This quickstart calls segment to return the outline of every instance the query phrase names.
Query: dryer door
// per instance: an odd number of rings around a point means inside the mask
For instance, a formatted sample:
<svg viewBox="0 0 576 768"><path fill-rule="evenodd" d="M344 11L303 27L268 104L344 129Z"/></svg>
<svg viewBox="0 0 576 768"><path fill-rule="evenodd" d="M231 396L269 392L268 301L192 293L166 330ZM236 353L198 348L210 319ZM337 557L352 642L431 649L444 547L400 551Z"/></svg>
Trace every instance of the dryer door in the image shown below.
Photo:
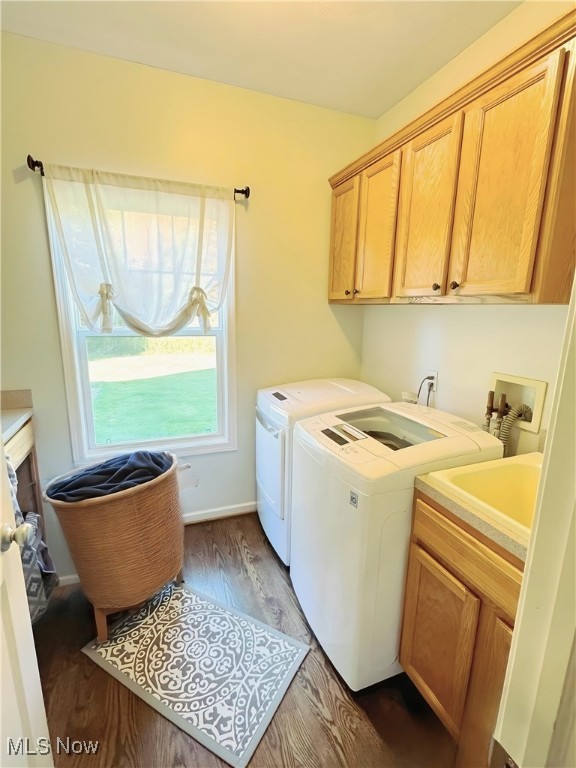
<svg viewBox="0 0 576 768"><path fill-rule="evenodd" d="M259 513L267 516L271 512L279 518L284 520L285 456L285 442L286 434L283 429L275 429L257 409L256 414L256 460L257 500Z"/></svg>

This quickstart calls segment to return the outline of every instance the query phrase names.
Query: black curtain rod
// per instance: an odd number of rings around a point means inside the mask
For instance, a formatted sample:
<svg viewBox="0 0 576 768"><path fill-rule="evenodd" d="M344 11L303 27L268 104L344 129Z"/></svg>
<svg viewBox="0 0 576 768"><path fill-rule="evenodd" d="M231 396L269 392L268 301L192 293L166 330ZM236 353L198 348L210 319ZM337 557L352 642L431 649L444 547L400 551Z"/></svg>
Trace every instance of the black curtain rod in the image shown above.
<svg viewBox="0 0 576 768"><path fill-rule="evenodd" d="M40 170L41 176L44 176L44 169L42 161L34 160L30 154L27 157L27 165L31 171L35 172L38 168ZM237 194L241 195L248 199L250 196L251 191L249 186L242 188L234 188L234 197L235 199Z"/></svg>

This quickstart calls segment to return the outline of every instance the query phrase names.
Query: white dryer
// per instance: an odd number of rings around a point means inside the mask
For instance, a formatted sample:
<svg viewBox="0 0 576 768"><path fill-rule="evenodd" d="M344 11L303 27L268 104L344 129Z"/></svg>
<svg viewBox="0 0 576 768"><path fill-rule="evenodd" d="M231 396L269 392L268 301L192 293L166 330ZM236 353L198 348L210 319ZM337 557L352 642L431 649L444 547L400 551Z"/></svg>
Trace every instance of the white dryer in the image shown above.
<svg viewBox="0 0 576 768"><path fill-rule="evenodd" d="M261 524L270 542L283 562L288 566L290 559L291 503L292 481L292 445L293 427L297 420L339 408L348 408L374 402L390 402L390 398L374 387L359 381L342 378L330 378L294 382L259 390L257 394L256 419L256 457L257 509Z"/></svg>
<svg viewBox="0 0 576 768"><path fill-rule="evenodd" d="M350 688L357 691L403 671L398 661L402 608L415 476L437 470L499 458L504 454L501 441L466 420L431 408L403 403L388 403L320 415L297 422L294 432L291 555L291 580L310 627L333 664Z"/></svg>

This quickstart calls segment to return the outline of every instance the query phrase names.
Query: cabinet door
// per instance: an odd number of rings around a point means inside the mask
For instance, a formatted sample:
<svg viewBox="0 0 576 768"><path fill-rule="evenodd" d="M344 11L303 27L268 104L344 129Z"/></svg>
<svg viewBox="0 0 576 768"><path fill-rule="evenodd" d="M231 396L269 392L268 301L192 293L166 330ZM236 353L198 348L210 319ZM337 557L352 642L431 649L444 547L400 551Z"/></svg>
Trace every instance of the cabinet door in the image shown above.
<svg viewBox="0 0 576 768"><path fill-rule="evenodd" d="M398 199L401 151L397 150L371 166L362 172L360 197L358 254L356 271L355 292L360 298L387 298L391 295Z"/></svg>
<svg viewBox="0 0 576 768"><path fill-rule="evenodd" d="M406 590L400 661L404 669L455 739L458 738L473 654L480 604L480 600L454 576L416 544L411 544Z"/></svg>
<svg viewBox="0 0 576 768"><path fill-rule="evenodd" d="M462 725L456 763L457 768L477 768L488 766L491 738L495 729L512 638L512 629L498 614L495 609L483 604L481 612L467 700Z"/></svg>
<svg viewBox="0 0 576 768"><path fill-rule="evenodd" d="M397 252L394 292L396 296L417 296L440 295L445 291L446 279L451 240L462 129L462 113L456 113L416 137L403 148L402 175L400 194Z"/></svg>
<svg viewBox="0 0 576 768"><path fill-rule="evenodd" d="M516 293L530 293L532 275L562 77L564 50L559 50L495 88L474 102L466 109L449 279L450 284L457 283L460 295Z"/></svg>
<svg viewBox="0 0 576 768"><path fill-rule="evenodd" d="M332 203L331 240L329 299L353 299L357 237L359 194L360 180L359 176L355 176L341 184L333 190Z"/></svg>

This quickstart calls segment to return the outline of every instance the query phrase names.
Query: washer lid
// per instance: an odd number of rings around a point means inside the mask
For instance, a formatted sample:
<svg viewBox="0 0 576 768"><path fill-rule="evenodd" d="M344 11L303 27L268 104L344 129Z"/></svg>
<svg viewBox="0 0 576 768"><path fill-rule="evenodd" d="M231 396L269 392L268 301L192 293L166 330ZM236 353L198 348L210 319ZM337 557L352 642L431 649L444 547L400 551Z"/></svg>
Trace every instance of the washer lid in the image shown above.
<svg viewBox="0 0 576 768"><path fill-rule="evenodd" d="M442 428L436 428L403 414L378 406L369 408L352 411L348 413L339 413L338 418L345 424L366 436L370 437L391 450L399 450L446 437L451 433ZM348 430L351 435L353 430Z"/></svg>
<svg viewBox="0 0 576 768"><path fill-rule="evenodd" d="M478 427L455 416L433 409L414 406L410 409L399 403L377 403L365 408L360 407L350 411L335 411L302 421L296 429L309 434L311 439L348 464L367 465L371 461L400 469L420 468L456 457L501 449L501 444L495 437L484 432Z"/></svg>
<svg viewBox="0 0 576 768"><path fill-rule="evenodd" d="M390 402L390 398L379 390L361 381L341 378L321 379L293 382L259 390L257 394L257 408L267 419L277 426L290 426L297 420L331 410L376 402Z"/></svg>

